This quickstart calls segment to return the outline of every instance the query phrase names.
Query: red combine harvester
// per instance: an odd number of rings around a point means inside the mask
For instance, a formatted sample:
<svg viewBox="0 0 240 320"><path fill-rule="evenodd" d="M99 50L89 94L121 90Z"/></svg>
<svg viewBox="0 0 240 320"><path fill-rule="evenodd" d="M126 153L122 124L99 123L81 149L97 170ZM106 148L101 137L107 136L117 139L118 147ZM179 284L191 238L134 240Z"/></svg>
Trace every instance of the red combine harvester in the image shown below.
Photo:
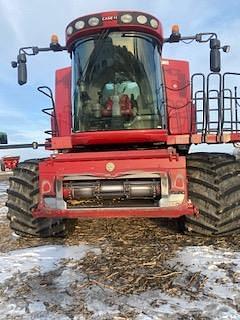
<svg viewBox="0 0 240 320"><path fill-rule="evenodd" d="M21 86L27 82L26 57L47 51L59 52L68 51L72 60L72 66L56 71L55 100L49 87L37 88L51 99L53 107L42 110L51 116L51 130L47 131L51 136L46 142L46 148L53 151L50 157L42 160L28 160L19 164L10 180L7 205L11 228L20 234L41 237L64 235L73 225L77 218L136 217L158 217L178 218L188 232L210 235L226 235L240 232L240 166L233 156L222 153L201 153L187 154L192 144L236 143L240 141L239 98L236 85L232 83L233 78L239 79L239 73L220 73L220 50L227 52L230 46L222 46L215 33L203 33L183 37L175 24L169 38L164 39L161 23L151 15L139 12L125 12L119 11L95 14L81 17L71 22L66 29L66 46L61 46L56 36L52 37L51 45L47 48L31 47L20 48L16 62L11 65L18 68L18 82ZM190 41L201 43L210 42L210 74L206 77L201 73L189 75L189 62L162 58L163 44Z"/></svg>
<svg viewBox="0 0 240 320"><path fill-rule="evenodd" d="M1 166L1 171L6 171L6 169L13 170L16 168L19 162L20 156L5 156L0 160Z"/></svg>

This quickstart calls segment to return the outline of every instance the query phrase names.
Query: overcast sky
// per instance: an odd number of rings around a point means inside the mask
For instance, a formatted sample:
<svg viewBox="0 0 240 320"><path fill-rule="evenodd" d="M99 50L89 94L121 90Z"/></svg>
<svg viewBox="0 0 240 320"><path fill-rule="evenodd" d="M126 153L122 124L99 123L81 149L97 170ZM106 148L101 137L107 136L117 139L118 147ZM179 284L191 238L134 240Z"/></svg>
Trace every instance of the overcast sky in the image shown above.
<svg viewBox="0 0 240 320"><path fill-rule="evenodd" d="M48 100L36 91L36 87L40 85L47 85L54 88L54 70L70 64L69 56L65 53L43 53L28 59L28 84L21 87L17 85L16 69L10 68L10 62L16 58L19 47L26 46L48 46L52 32L58 34L61 44L65 44L64 32L67 24L72 20L83 15L97 12L115 10L139 10L148 12L160 19L163 25L165 38L169 35L172 24L179 23L182 35L190 35L200 32L216 32L221 40L222 44L231 44L231 53L222 55L223 71L240 71L240 0L221 1L209 0L198 1L194 0L177 1L157 0L146 1L124 0L119 1L111 0L93 0L89 1L71 0L36 0L32 1L26 0L0 0L0 37L1 41L0 86L0 130L8 133L9 143L26 143L34 141L43 142L45 137L43 131L49 128L49 119L40 111L42 107L48 105ZM163 57L185 59L191 62L191 72L209 72L209 50L208 45L194 43L190 45L180 44L165 45L163 52ZM38 151L20 150L1 152L0 156L4 154L19 154L23 157L40 157L44 153L39 149Z"/></svg>

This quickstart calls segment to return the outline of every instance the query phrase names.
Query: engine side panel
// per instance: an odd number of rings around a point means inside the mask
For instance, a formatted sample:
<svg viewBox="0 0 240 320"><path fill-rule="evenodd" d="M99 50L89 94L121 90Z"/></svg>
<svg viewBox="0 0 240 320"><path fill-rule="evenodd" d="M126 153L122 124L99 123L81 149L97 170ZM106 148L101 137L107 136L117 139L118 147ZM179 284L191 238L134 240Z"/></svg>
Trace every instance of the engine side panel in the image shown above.
<svg viewBox="0 0 240 320"><path fill-rule="evenodd" d="M56 113L57 127L59 136L70 136L71 132L72 124L72 118L71 95L71 66L66 68L60 69L56 71L55 97ZM52 130L56 132L56 128L52 122Z"/></svg>
<svg viewBox="0 0 240 320"><path fill-rule="evenodd" d="M194 125L195 115L194 107L192 106L190 90L190 86L189 63L186 61L181 61L175 60L163 59L162 64L165 83L167 106L167 114L169 133L173 135L189 134L195 131Z"/></svg>

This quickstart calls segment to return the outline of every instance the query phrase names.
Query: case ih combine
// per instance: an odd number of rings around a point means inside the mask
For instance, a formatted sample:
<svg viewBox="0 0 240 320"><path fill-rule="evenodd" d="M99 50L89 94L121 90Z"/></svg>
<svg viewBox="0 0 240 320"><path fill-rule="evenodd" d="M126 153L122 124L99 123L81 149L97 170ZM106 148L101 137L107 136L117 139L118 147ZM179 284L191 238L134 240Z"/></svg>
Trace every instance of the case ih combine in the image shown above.
<svg viewBox="0 0 240 320"><path fill-rule="evenodd" d="M18 81L21 86L27 82L26 57L47 51L68 51L72 60L72 66L56 71L55 100L48 87L38 87L39 91L50 97L53 107L42 110L51 116L51 136L46 142L46 148L53 151L47 159L28 160L19 164L10 180L7 205L11 228L20 234L42 237L63 235L72 228L75 218L135 217L157 217L179 218L185 229L193 233L211 235L226 235L240 232L240 189L239 164L233 156L222 153L202 153L188 154L191 144L236 143L240 141L239 100L237 88L233 83L233 78L239 79L238 73L220 73L220 50L228 51L228 46L221 47L220 42L215 33L204 33L183 37L175 25L169 38L164 39L161 23L153 16L139 12L123 12L118 11L89 15L74 20L66 27L66 46L61 46L54 35L48 48L28 47L19 49L18 60L11 65L18 68ZM162 58L162 46L188 40L210 44L210 73L206 77L201 73L189 75L189 62Z"/></svg>
<svg viewBox="0 0 240 320"><path fill-rule="evenodd" d="M6 171L6 169L9 170L14 170L17 166L19 162L20 158L20 156L5 156L0 159L1 169L1 171Z"/></svg>

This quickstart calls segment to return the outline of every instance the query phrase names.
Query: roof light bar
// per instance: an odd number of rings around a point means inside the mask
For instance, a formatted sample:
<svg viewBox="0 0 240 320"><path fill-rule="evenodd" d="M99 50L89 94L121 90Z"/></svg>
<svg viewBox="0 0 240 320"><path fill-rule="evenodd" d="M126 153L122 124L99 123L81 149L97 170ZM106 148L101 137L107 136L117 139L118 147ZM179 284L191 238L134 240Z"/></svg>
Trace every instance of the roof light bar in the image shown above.
<svg viewBox="0 0 240 320"><path fill-rule="evenodd" d="M98 32L104 29L108 29L115 30L113 29L123 28L123 30L137 30L153 34L161 40L163 39L161 24L158 20L151 15L140 12L132 12L120 11L118 12L107 12L91 15L84 16L77 19L73 21L68 25L66 29L67 47L71 50L73 43L82 35L86 35L92 33L91 28L97 29L96 32Z"/></svg>
<svg viewBox="0 0 240 320"><path fill-rule="evenodd" d="M67 35L71 35L72 34L74 29L73 28L72 26L69 26L66 31Z"/></svg>
<svg viewBox="0 0 240 320"><path fill-rule="evenodd" d="M128 14L125 14L120 17L122 18L120 18L123 23L131 23L133 19L132 15Z"/></svg>
<svg viewBox="0 0 240 320"><path fill-rule="evenodd" d="M92 27L99 25L100 21L98 17L92 17L88 20L88 24Z"/></svg>
<svg viewBox="0 0 240 320"><path fill-rule="evenodd" d="M152 28L157 29L159 25L158 21L155 19L151 19L150 22L150 26L151 24Z"/></svg>
<svg viewBox="0 0 240 320"><path fill-rule="evenodd" d="M139 15L137 18L137 22L140 24L146 24L148 20L147 21L147 17L143 15Z"/></svg>
<svg viewBox="0 0 240 320"><path fill-rule="evenodd" d="M76 25L74 25L77 30L83 29L85 25L85 22L81 20L78 21L74 24Z"/></svg>

